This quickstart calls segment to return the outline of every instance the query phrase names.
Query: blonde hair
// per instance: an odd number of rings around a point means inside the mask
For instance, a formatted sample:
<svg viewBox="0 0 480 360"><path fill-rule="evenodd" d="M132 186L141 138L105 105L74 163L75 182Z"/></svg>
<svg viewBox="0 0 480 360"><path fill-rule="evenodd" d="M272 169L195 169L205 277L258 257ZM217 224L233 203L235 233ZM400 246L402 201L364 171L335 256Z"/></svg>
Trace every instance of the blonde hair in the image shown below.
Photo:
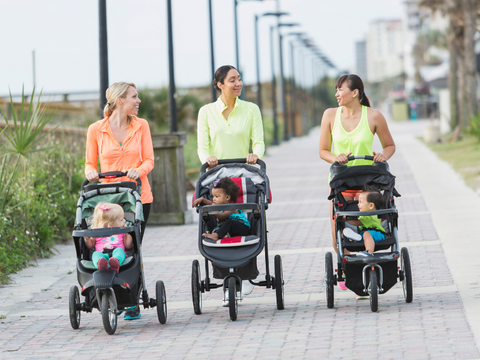
<svg viewBox="0 0 480 360"><path fill-rule="evenodd" d="M94 210L92 228L98 228L111 227L115 222L119 216L119 215L124 213L123 209L120 205L111 203L100 202L96 206Z"/></svg>
<svg viewBox="0 0 480 360"><path fill-rule="evenodd" d="M118 97L122 98L126 98L129 87L133 87L136 89L135 83L117 82L109 87L106 91L106 95L107 103L104 108L104 116L109 117L117 107L116 100ZM127 115L127 125L131 125L130 124L134 116L132 115Z"/></svg>

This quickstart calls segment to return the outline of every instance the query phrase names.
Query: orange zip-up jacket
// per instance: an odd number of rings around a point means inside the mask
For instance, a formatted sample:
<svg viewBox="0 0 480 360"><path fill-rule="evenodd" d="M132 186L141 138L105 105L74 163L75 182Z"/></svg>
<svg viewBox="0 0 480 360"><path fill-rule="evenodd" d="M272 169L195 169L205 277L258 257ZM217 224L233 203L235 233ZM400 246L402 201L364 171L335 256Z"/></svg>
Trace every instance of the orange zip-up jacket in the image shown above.
<svg viewBox="0 0 480 360"><path fill-rule="evenodd" d="M98 121L89 126L87 136L86 151L85 174L93 170L97 171L97 163L99 158L101 172L116 171L121 171L129 169L136 169L139 173L142 184L141 193L141 199L143 204L151 203L153 199L151 188L148 180L147 175L154 167L154 155L151 135L148 123L146 120L134 117L129 127L127 137L121 145L113 136L107 117ZM102 179L102 182L134 181L126 177L121 178L107 179Z"/></svg>

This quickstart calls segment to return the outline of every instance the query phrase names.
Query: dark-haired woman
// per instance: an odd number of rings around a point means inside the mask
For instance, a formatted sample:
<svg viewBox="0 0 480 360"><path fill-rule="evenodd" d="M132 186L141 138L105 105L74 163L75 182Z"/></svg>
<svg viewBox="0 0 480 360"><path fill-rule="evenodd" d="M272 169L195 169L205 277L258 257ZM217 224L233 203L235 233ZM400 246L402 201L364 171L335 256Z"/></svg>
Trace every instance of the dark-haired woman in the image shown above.
<svg viewBox="0 0 480 360"><path fill-rule="evenodd" d="M262 158L265 150L262 119L260 110L256 104L239 99L243 85L239 72L233 66L225 65L216 70L213 85L221 94L217 101L206 105L201 108L198 115L197 129L198 143L198 155L202 164L207 162L210 168L218 166L218 159L225 159L246 158L248 164L255 164L258 158ZM248 152L252 141L252 153Z"/></svg>
<svg viewBox="0 0 480 360"><path fill-rule="evenodd" d="M228 65L216 69L213 85L221 94L217 101L203 106L199 112L197 126L198 155L202 164L208 163L210 168L218 166L218 159L227 159L246 158L247 164L255 164L257 160L263 156L265 150L262 119L259 107L256 104L239 99L243 86L241 76L235 67ZM253 285L245 279L242 283L242 294L247 295L253 291ZM225 276L218 267L214 267L214 278L221 278ZM253 268L258 275L255 258L252 263L244 268ZM251 273L239 269L238 273L245 274L245 278L252 278ZM250 154L250 142L253 150ZM229 304L224 301L224 306Z"/></svg>
<svg viewBox="0 0 480 360"><path fill-rule="evenodd" d="M395 145L384 116L377 110L370 108L370 103L364 91L363 81L355 74L341 76L336 83L336 97L339 107L328 109L324 112L321 124L321 130L319 146L319 152L320 158L331 164L336 161L341 164L346 164L350 166L372 164L368 161L360 159L348 162L348 155L373 155L375 162L385 162L395 153ZM382 145L382 152L373 152L373 140L376 133ZM352 191L343 194L346 201L352 201L360 193ZM336 251L335 224L330 215L332 228L333 246ZM346 290L343 281L338 287ZM346 254L350 253L345 249Z"/></svg>

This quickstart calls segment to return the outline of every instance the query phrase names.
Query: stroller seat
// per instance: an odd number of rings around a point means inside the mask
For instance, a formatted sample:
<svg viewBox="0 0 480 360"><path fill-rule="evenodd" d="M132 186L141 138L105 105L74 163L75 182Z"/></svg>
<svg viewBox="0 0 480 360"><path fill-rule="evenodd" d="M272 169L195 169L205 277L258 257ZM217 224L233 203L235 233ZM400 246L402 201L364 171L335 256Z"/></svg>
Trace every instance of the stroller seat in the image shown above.
<svg viewBox="0 0 480 360"><path fill-rule="evenodd" d="M343 247L350 251L356 252L365 250L365 247L363 242L357 241L353 241L349 239L344 239L343 242ZM388 249L396 243L395 238L391 236L384 238L384 240L378 241L375 242L375 247L374 251L382 250L386 250Z"/></svg>

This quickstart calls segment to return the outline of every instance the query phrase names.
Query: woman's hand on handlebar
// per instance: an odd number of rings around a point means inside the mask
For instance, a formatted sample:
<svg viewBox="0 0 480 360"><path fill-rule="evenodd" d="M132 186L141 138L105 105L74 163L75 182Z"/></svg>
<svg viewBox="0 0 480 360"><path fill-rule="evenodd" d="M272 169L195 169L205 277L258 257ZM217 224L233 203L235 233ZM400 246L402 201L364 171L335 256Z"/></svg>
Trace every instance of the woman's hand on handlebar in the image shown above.
<svg viewBox="0 0 480 360"><path fill-rule="evenodd" d="M384 153L377 153L374 151L373 150L374 162L386 162L387 160L387 158L382 154Z"/></svg>
<svg viewBox="0 0 480 360"><path fill-rule="evenodd" d="M210 169L216 167L218 164L218 160L215 156L211 156L207 158L206 161L208 164Z"/></svg>
<svg viewBox="0 0 480 360"><path fill-rule="evenodd" d="M340 164L347 164L348 162L348 157L353 153L349 152L348 154L340 154L335 157L335 161L339 163Z"/></svg>
<svg viewBox="0 0 480 360"><path fill-rule="evenodd" d="M123 170L123 172L127 173L127 177L134 180L138 179L140 176L139 172L135 169L130 169L126 170Z"/></svg>
<svg viewBox="0 0 480 360"><path fill-rule="evenodd" d="M99 179L99 174L94 169L86 174L86 178L89 182L98 181Z"/></svg>
<svg viewBox="0 0 480 360"><path fill-rule="evenodd" d="M257 161L259 157L258 156L258 155L251 153L253 154L248 154L246 160L247 164L251 164L250 165L256 164Z"/></svg>

